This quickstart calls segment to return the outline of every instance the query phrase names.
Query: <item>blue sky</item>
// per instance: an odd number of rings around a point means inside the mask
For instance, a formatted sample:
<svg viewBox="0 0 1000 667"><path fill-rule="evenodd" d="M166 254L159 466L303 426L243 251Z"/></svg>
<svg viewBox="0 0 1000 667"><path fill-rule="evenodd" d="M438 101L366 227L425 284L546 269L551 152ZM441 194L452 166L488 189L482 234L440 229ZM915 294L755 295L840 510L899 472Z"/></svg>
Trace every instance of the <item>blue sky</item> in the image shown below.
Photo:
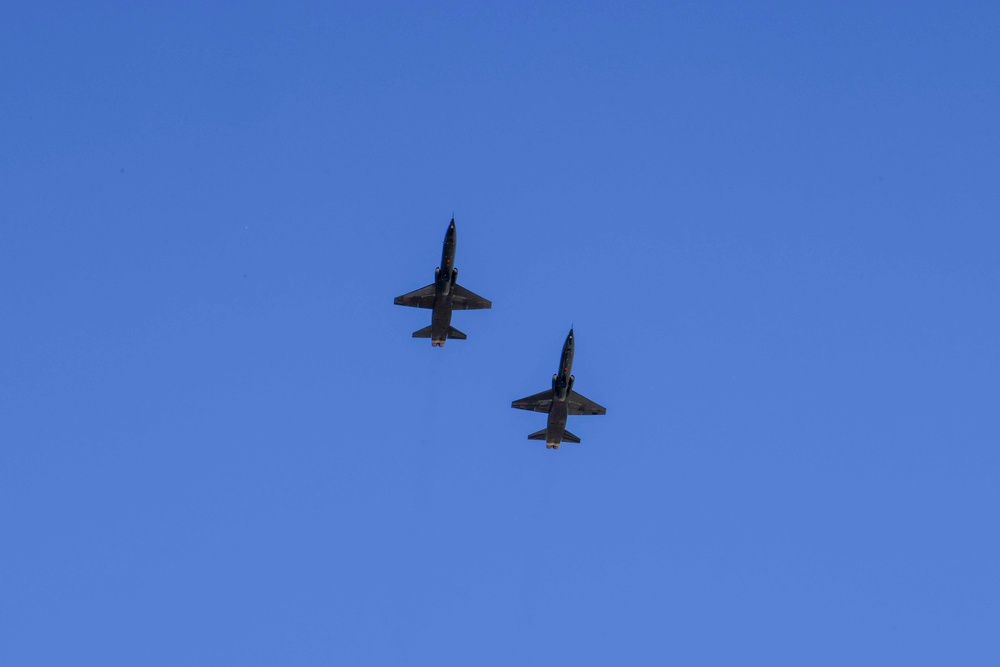
<svg viewBox="0 0 1000 667"><path fill-rule="evenodd" d="M126 3L7 3L0 12L0 344L0 663L7 665L660 664L709 665L996 664L1000 653L998 262L1000 55L997 5L988 3L657 3L349 4L133 6ZM393 307L392 298L431 282L450 215L457 217L459 282L494 302L493 311L457 312L453 324L469 336L437 350L409 334L429 323L429 312ZM572 417L568 427L584 441L553 452L525 438L545 417L509 409L510 401L547 388L569 326L577 329L576 390L609 408L606 417Z"/></svg>

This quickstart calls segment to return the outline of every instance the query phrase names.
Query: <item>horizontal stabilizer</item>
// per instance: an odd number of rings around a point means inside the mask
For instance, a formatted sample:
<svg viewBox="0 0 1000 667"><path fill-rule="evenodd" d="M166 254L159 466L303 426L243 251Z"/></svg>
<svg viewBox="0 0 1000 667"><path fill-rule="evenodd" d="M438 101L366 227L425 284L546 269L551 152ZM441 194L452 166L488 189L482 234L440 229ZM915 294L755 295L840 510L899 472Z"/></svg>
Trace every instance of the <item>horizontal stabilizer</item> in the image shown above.
<svg viewBox="0 0 1000 667"><path fill-rule="evenodd" d="M546 428L536 432L529 435L528 438L530 440L545 440L547 433Z"/></svg>
<svg viewBox="0 0 1000 667"><path fill-rule="evenodd" d="M417 331L413 332L412 337L415 338L431 338L432 332L432 326L428 326L424 328Z"/></svg>
<svg viewBox="0 0 1000 667"><path fill-rule="evenodd" d="M581 441L579 437L573 434L566 429L563 434L563 439L562 437L563 442L580 443Z"/></svg>
<svg viewBox="0 0 1000 667"><path fill-rule="evenodd" d="M448 336L449 339L457 339L464 340L468 337L463 333L453 327L449 327Z"/></svg>

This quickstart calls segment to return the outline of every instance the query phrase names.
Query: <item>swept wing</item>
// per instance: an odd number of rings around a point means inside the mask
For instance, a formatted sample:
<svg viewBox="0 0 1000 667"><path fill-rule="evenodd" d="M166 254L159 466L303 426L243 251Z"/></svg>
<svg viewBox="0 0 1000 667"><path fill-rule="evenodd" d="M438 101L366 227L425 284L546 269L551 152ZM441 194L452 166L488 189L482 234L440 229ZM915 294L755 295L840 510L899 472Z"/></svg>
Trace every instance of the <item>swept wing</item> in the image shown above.
<svg viewBox="0 0 1000 667"><path fill-rule="evenodd" d="M452 287L452 310L490 309L492 305L490 301L455 283Z"/></svg>
<svg viewBox="0 0 1000 667"><path fill-rule="evenodd" d="M434 304L435 296L435 286L433 283L429 285L404 295L395 298L393 304L421 308L432 309Z"/></svg>
<svg viewBox="0 0 1000 667"><path fill-rule="evenodd" d="M604 407L590 400L574 391L571 391L567 397L567 414L572 415L603 415L607 412Z"/></svg>
<svg viewBox="0 0 1000 667"><path fill-rule="evenodd" d="M539 412L548 413L552 403L553 395L553 391L550 389L534 395L511 402L513 408Z"/></svg>

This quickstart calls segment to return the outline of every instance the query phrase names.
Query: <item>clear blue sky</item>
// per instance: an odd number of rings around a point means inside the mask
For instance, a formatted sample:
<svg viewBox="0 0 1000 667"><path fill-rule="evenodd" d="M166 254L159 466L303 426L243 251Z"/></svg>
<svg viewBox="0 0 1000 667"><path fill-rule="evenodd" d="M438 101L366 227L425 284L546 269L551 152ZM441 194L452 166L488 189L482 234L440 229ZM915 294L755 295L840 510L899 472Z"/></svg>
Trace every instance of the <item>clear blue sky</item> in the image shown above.
<svg viewBox="0 0 1000 667"><path fill-rule="evenodd" d="M1000 10L996 3L535 3L233 3L9 3L0 12L0 665L1000 665L1000 365L997 352L1000 225ZM460 283L494 301L494 310L454 315L468 339L436 349L409 334L429 323L429 312L393 307L393 297L430 283L452 211L457 216ZM511 400L548 388L568 328L577 332L576 389L609 408L607 416L570 418L583 443L552 452L525 438L545 417L509 409Z"/></svg>

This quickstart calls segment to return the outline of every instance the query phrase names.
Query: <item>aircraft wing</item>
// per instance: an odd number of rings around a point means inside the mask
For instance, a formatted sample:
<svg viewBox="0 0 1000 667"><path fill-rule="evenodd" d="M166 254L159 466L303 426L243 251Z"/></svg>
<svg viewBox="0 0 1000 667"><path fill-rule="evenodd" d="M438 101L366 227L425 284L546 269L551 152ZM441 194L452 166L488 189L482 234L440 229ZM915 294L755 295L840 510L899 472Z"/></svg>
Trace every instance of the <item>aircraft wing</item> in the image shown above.
<svg viewBox="0 0 1000 667"><path fill-rule="evenodd" d="M457 284L452 285L452 310L491 309L492 302Z"/></svg>
<svg viewBox="0 0 1000 667"><path fill-rule="evenodd" d="M567 415L603 415L607 412L604 407L586 398L572 390L567 397Z"/></svg>
<svg viewBox="0 0 1000 667"><path fill-rule="evenodd" d="M433 283L429 285L404 295L395 298L394 304L399 305L430 309L433 308L435 297L435 286Z"/></svg>
<svg viewBox="0 0 1000 667"><path fill-rule="evenodd" d="M548 413L552 403L553 395L553 391L550 389L522 399L512 401L512 408Z"/></svg>

